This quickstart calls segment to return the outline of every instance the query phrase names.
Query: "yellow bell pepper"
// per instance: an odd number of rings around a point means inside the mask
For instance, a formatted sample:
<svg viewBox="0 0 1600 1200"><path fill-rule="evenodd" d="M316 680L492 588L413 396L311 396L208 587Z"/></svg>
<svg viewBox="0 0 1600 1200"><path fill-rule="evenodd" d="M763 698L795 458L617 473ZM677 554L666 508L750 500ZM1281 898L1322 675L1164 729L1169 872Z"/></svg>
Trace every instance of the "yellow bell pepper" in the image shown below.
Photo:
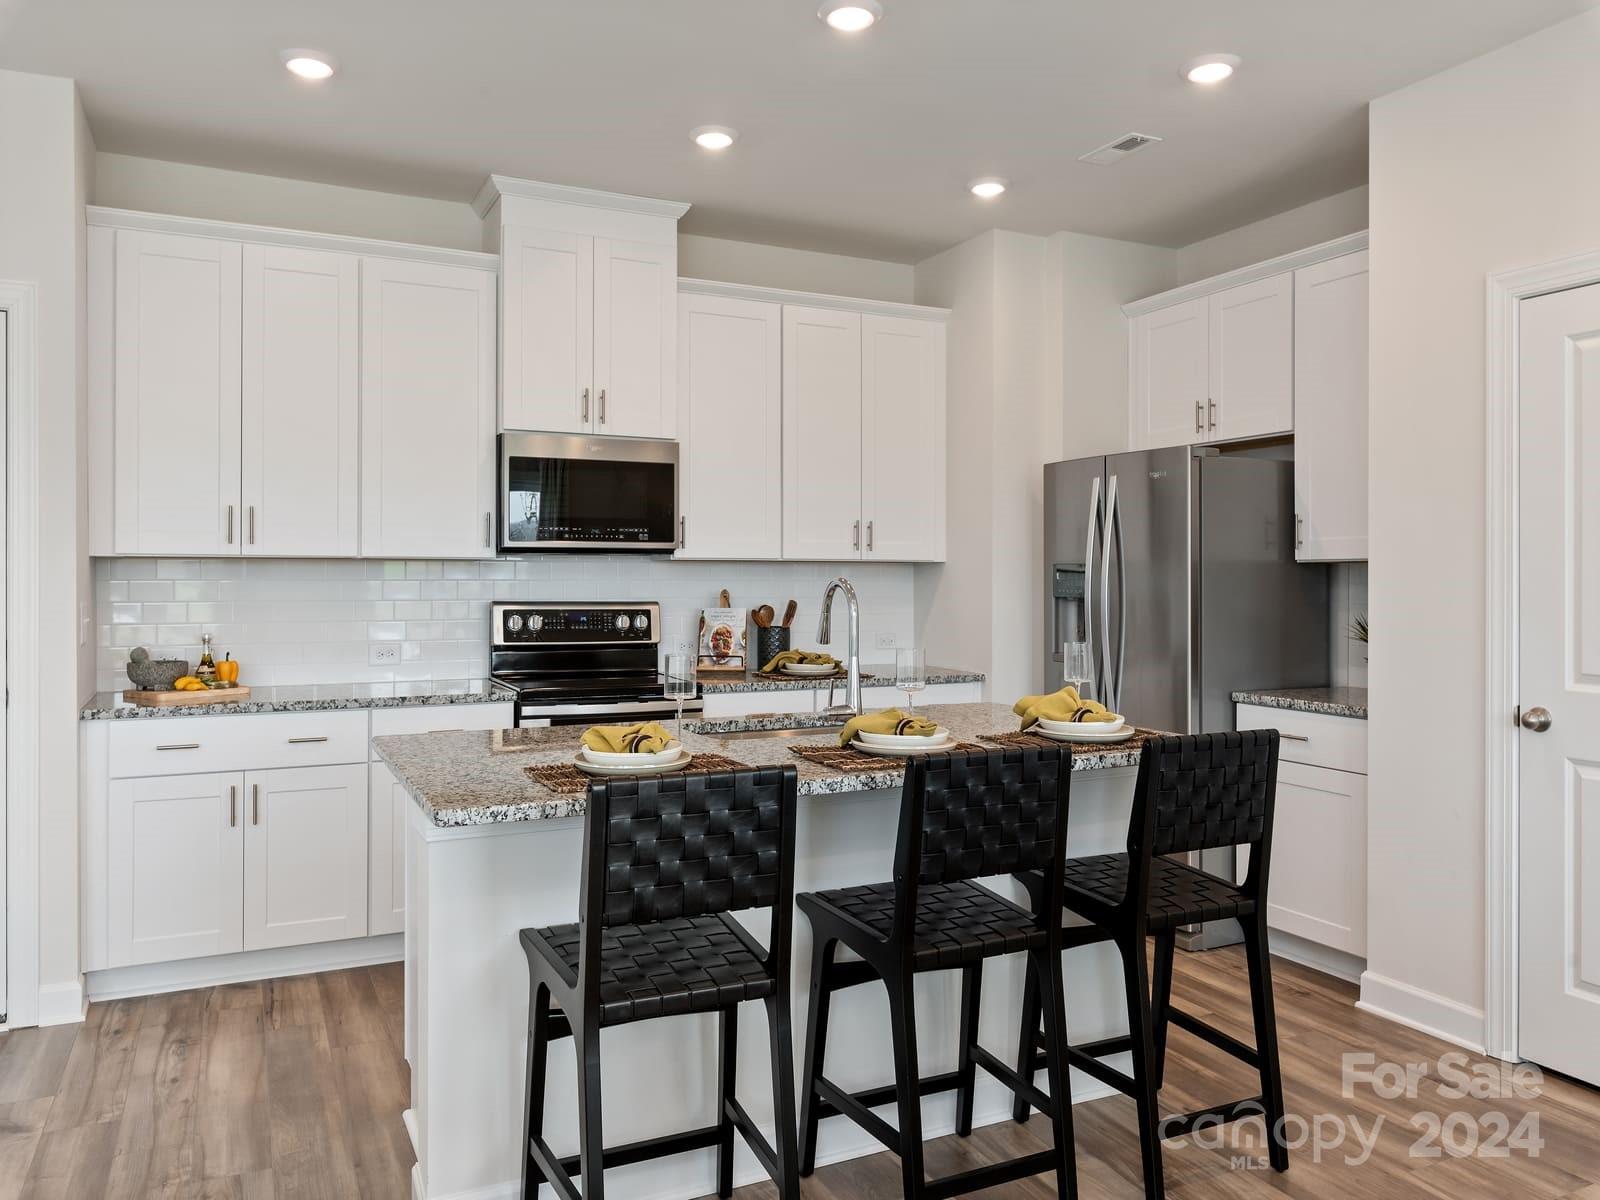
<svg viewBox="0 0 1600 1200"><path fill-rule="evenodd" d="M216 676L219 681L232 686L238 682L240 666L237 661L231 659L231 653L226 655L223 661L216 666Z"/></svg>

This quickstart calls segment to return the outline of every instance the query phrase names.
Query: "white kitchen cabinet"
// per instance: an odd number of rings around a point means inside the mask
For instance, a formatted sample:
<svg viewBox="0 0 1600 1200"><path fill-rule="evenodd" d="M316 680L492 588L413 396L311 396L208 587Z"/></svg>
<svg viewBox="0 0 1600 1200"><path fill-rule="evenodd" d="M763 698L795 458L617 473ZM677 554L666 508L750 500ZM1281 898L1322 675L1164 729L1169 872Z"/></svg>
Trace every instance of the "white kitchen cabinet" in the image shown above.
<svg viewBox="0 0 1600 1200"><path fill-rule="evenodd" d="M1286 433L1294 428L1294 282L1292 274L1284 273L1222 291L1209 297L1209 400L1204 441L1228 441Z"/></svg>
<svg viewBox="0 0 1600 1200"><path fill-rule="evenodd" d="M593 419L594 272L594 238L588 235L508 225L501 233L503 328L501 426L507 429L577 432L590 430Z"/></svg>
<svg viewBox="0 0 1600 1200"><path fill-rule="evenodd" d="M847 560L861 558L862 542L861 452L862 448L862 319L860 313L785 305L783 313L783 551L785 558Z"/></svg>
<svg viewBox="0 0 1600 1200"><path fill-rule="evenodd" d="M866 522L862 558L892 561L943 560L945 553L944 475L946 459L945 366L945 325L941 322L868 314L862 316L861 455L862 514Z"/></svg>
<svg viewBox="0 0 1600 1200"><path fill-rule="evenodd" d="M362 261L362 358L361 553L368 557L457 558L493 557L495 289L493 277L484 271L450 265L371 258Z"/></svg>
<svg viewBox="0 0 1600 1200"><path fill-rule="evenodd" d="M358 937L367 934L368 779L365 763L249 772L245 777L248 814L244 843L244 949L254 950Z"/></svg>
<svg viewBox="0 0 1600 1200"><path fill-rule="evenodd" d="M353 255L247 243L243 248L241 547L246 555L320 555L354 557L359 551L358 496L359 464L359 259Z"/></svg>
<svg viewBox="0 0 1600 1200"><path fill-rule="evenodd" d="M404 859L407 806L413 802L387 765L375 760L368 769L368 878L367 927L369 935L403 932L405 923L405 892Z"/></svg>
<svg viewBox="0 0 1600 1200"><path fill-rule="evenodd" d="M701 559L779 559L783 552L783 494L782 307L779 303L686 293L679 297L678 337L681 544L678 557Z"/></svg>
<svg viewBox="0 0 1600 1200"><path fill-rule="evenodd" d="M1362 958L1366 951L1366 818L1367 784L1366 775L1280 760L1269 885L1268 922L1271 927Z"/></svg>
<svg viewBox="0 0 1600 1200"><path fill-rule="evenodd" d="M1303 562L1365 560L1368 555L1368 252L1363 250L1298 270L1295 274L1295 460L1296 558Z"/></svg>
<svg viewBox="0 0 1600 1200"><path fill-rule="evenodd" d="M594 250L594 432L618 436L669 438L677 436L677 245L598 238Z"/></svg>
<svg viewBox="0 0 1600 1200"><path fill-rule="evenodd" d="M114 426L113 539L116 554L235 554L239 552L241 335L241 246L236 242L139 230L118 230L115 256L113 401Z"/></svg>
<svg viewBox="0 0 1600 1200"><path fill-rule="evenodd" d="M109 787L106 814L105 966L117 967L233 952L243 949L243 774L231 772L113 780Z"/></svg>
<svg viewBox="0 0 1600 1200"><path fill-rule="evenodd" d="M1203 297L1133 318L1130 324L1130 448L1144 449L1183 445L1205 440L1209 398L1210 312L1208 299Z"/></svg>

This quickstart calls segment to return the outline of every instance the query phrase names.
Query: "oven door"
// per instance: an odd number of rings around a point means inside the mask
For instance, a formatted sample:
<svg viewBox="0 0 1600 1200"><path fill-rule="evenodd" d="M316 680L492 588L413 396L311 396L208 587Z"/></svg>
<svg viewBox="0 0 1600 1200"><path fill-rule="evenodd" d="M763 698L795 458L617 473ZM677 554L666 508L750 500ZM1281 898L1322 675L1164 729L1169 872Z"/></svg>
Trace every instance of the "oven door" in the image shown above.
<svg viewBox="0 0 1600 1200"><path fill-rule="evenodd" d="M556 434L506 432L499 437L500 549L505 551L566 549L670 552L678 546L677 486L678 444L672 441Z"/></svg>
<svg viewBox="0 0 1600 1200"><path fill-rule="evenodd" d="M677 701L665 699L657 700L651 699L629 704L587 704L579 702L571 704L520 703L514 707L514 724L519 727L624 725L650 721L665 721L675 717L678 710ZM699 697L684 701L682 712L685 717L696 719L703 713L703 702Z"/></svg>

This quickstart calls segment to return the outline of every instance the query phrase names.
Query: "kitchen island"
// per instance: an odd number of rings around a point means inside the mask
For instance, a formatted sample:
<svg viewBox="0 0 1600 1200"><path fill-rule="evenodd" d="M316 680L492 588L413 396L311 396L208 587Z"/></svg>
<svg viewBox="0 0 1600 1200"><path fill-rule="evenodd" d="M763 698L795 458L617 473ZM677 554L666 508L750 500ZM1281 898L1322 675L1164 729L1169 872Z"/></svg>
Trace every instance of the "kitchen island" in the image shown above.
<svg viewBox="0 0 1600 1200"><path fill-rule="evenodd" d="M576 727L379 736L372 744L412 798L406 852L406 1056L412 1067L412 1106L406 1118L416 1149L413 1196L430 1200L514 1197L519 1192L528 970L517 931L577 919L585 795L553 790L529 776L527 769L570 761L579 745ZM795 888L815 890L890 879L904 766L891 758L871 770L845 772L798 758L793 747L838 744L836 731L798 732L774 729L770 718L685 724L685 748L751 765L794 764L799 774ZM714 1107L716 1060L715 1017L707 1015L643 1022L606 1031L603 1041L605 1141L620 1144L709 1123ZM1124 848L1138 752L1113 745L1075 753L1068 853L1091 854ZM828 1075L852 1090L892 1080L885 994L869 984L835 997ZM1067 958L1068 1020L1074 1041L1123 1030L1121 973L1113 952L1102 946L1076 950ZM617 1197L696 1197L715 1191L714 1153L706 1151L607 1172L608 1193ZM960 976L942 973L919 977L916 992L924 1074L954 1067ZM1023 961L1008 957L987 966L981 1039L1004 1058L1015 1056ZM549 1141L564 1154L577 1146L574 1062L566 1041L552 1047L546 1126ZM1017 719L1006 706L965 704L919 708L965 742L1016 728ZM750 1052L738 1063L738 1095L771 1136L770 1072L764 1054ZM832 1119L821 1128L819 1163L875 1153L882 1148L851 1122ZM793 971L796 1053L803 1046L810 947L808 923L796 920ZM980 1073L975 1122L1007 1120L1010 1095ZM954 1129L954 1096L947 1094L924 1100L925 1134L931 1138ZM741 1014L743 1044L765 1045L765 1012L751 1004ZM740 1144L734 1176L741 1185L766 1176ZM744 913L756 937L766 938L766 916Z"/></svg>

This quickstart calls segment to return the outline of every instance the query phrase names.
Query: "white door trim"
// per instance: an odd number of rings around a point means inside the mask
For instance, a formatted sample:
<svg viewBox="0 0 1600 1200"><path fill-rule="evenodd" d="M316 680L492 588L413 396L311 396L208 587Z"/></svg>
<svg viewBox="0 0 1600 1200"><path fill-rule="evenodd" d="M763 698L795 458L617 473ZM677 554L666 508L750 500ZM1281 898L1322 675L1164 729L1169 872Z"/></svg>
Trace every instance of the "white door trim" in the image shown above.
<svg viewBox="0 0 1600 1200"><path fill-rule="evenodd" d="M38 714L38 496L37 291L32 283L0 281L0 308L7 312L6 463L6 612L8 647L6 684L18 702L6 705L6 956L7 1024L13 1027L37 1024L40 1002L38 973L38 822L39 800Z"/></svg>
<svg viewBox="0 0 1600 1200"><path fill-rule="evenodd" d="M1600 282L1600 250L1532 267L1490 275L1487 280L1486 509L1486 689L1485 722L1486 818L1484 1046L1488 1054L1515 1061L1518 1057L1518 887L1519 739L1513 718L1519 684L1518 533L1519 509L1519 304L1527 298Z"/></svg>

